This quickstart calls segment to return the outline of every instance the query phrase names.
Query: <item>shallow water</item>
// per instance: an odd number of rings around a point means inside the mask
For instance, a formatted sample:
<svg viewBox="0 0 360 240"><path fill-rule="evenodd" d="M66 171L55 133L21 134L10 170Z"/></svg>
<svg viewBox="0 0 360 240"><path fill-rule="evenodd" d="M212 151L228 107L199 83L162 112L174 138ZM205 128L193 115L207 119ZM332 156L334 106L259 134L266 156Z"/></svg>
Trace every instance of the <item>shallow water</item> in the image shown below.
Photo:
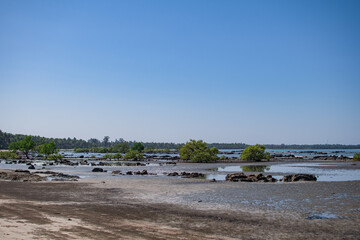
<svg viewBox="0 0 360 240"><path fill-rule="evenodd" d="M288 164L263 165L232 166L219 167L216 171L223 172L256 172L275 173L280 175L297 174L301 173L304 174L312 174L316 176L319 181L351 181L360 180L360 169L347 169L341 168L337 169L331 168L324 168L322 167L335 166L339 166L339 163L286 163Z"/></svg>
<svg viewBox="0 0 360 240"><path fill-rule="evenodd" d="M262 172L273 175L274 178L281 179L284 175L304 173L305 174L313 174L317 177L318 181L351 181L360 180L360 169L348 169L343 167L350 164L348 163L316 163L308 162L306 163L291 163L268 165L229 165L212 169L211 173L205 175L205 179L225 180L226 174L234 172ZM210 171L199 167L200 166L206 167L206 165L198 165L194 164L194 166L198 166L196 170L194 169L190 170L185 168L189 167L189 165L170 166L156 163L148 163L144 166L125 166L122 164L110 166L98 166L109 172L105 173L93 173L92 170L95 166L87 165L67 166L69 165L48 165L43 168L43 163L48 163L48 161L36 161L32 164L36 167L36 170L47 170L66 173L73 175L77 175L83 178L92 177L119 177L119 175L112 176L111 172L114 170L120 170L124 173L128 171L137 171L146 169L151 173L155 173L159 175L164 172L184 171L199 172ZM0 169L28 169L29 166L24 164L5 164L5 160L0 163Z"/></svg>
<svg viewBox="0 0 360 240"><path fill-rule="evenodd" d="M297 157L304 157L325 156L341 156L352 157L355 153L360 152L360 149L265 149L272 155L276 154L289 155L293 155ZM84 156L85 158L89 158L93 156L97 158L100 158L107 153L76 153L72 151L62 151L58 152L66 157L77 157ZM241 154L242 150L236 149L218 149L222 154L218 154L219 157L223 155L227 157L234 157L239 158ZM171 157L180 156L176 153L149 153L144 155L153 156L163 156L167 155ZM233 155L229 153L234 152Z"/></svg>

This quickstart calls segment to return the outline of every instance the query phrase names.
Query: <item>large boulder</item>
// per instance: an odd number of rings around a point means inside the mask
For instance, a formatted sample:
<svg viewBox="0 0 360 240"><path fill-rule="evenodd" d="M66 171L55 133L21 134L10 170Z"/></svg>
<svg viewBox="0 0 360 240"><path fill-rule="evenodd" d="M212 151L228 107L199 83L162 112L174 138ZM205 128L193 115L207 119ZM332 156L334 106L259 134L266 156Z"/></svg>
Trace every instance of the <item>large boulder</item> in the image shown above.
<svg viewBox="0 0 360 240"><path fill-rule="evenodd" d="M305 181L317 181L317 179L315 175L307 174L291 174L293 175L288 175L283 177L282 180L284 182L288 182Z"/></svg>

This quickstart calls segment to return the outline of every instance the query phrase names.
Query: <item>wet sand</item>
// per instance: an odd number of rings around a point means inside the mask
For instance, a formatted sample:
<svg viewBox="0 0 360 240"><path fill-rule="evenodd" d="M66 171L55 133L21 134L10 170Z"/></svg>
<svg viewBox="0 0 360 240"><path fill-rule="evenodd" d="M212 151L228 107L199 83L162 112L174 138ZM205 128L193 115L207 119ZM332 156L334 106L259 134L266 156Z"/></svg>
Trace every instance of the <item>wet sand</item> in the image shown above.
<svg viewBox="0 0 360 240"><path fill-rule="evenodd" d="M360 234L360 181L338 182L259 183L213 182L203 179L186 179L174 177L154 176L121 176L113 177L108 173L97 173L95 178L84 178L77 182L24 182L0 181L0 239L7 239L307 239L311 238L322 239L358 239ZM185 165L176 166L178 170L191 168L195 170L208 169L218 165ZM359 168L348 163L345 167ZM306 219L311 218L323 217L323 219ZM144 168L138 166L137 171Z"/></svg>

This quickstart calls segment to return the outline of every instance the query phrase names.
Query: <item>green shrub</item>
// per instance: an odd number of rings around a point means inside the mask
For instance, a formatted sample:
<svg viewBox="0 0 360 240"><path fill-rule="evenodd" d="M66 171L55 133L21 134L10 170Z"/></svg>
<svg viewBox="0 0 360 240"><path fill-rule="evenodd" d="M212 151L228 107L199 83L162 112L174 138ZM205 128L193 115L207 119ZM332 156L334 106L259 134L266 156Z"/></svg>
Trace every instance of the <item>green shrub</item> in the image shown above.
<svg viewBox="0 0 360 240"><path fill-rule="evenodd" d="M137 151L132 151L132 150L128 152L124 155L124 159L127 160L140 160L144 159L143 155Z"/></svg>
<svg viewBox="0 0 360 240"><path fill-rule="evenodd" d="M57 147L55 143L54 142L54 141L49 142L51 143L46 144L46 143L39 146L40 150L40 153L47 155L53 154L57 152Z"/></svg>
<svg viewBox="0 0 360 240"><path fill-rule="evenodd" d="M102 158L105 159L107 159L111 160L113 157L113 155L108 153L106 154L104 154Z"/></svg>
<svg viewBox="0 0 360 240"><path fill-rule="evenodd" d="M6 151L0 151L0 159L8 159L6 160L13 159L18 159L21 157L16 154L17 153Z"/></svg>
<svg viewBox="0 0 360 240"><path fill-rule="evenodd" d="M244 150L242 153L241 158L242 160L251 161L260 161L263 159L268 159L270 158L270 154L267 152L265 152L265 148L263 145L257 144L256 145L250 146L244 149Z"/></svg>
<svg viewBox="0 0 360 240"><path fill-rule="evenodd" d="M190 160L190 162L213 162L217 160L218 160L217 153L218 155L218 149L214 147L210 149L208 147L206 143L201 140L197 141L192 139L184 145L180 150L180 158L184 160Z"/></svg>
<svg viewBox="0 0 360 240"><path fill-rule="evenodd" d="M355 153L353 157L353 160L356 161L360 161L360 152L356 153Z"/></svg>
<svg viewBox="0 0 360 240"><path fill-rule="evenodd" d="M24 139L19 141L10 143L9 148L9 150L16 151L18 150L23 152L26 156L28 159L29 157L29 152L34 149L35 149L36 145L35 141L33 141L31 136L26 136Z"/></svg>
<svg viewBox="0 0 360 240"><path fill-rule="evenodd" d="M131 148L132 151L135 151L142 152L144 149L145 148L143 144L138 142L135 142L133 146Z"/></svg>
<svg viewBox="0 0 360 240"><path fill-rule="evenodd" d="M113 155L113 158L118 160L122 158L122 155L119 153L117 153Z"/></svg>

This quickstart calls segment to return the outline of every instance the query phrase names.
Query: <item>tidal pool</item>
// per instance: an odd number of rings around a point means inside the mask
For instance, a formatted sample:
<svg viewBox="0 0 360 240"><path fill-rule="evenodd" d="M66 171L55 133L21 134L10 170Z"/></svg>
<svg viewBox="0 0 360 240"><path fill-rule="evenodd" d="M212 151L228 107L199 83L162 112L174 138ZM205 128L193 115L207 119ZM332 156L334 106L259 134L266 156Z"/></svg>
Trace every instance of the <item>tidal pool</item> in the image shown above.
<svg viewBox="0 0 360 240"><path fill-rule="evenodd" d="M225 172L255 172L276 173L277 175L300 174L312 174L316 176L319 181L353 181L360 180L360 169L349 169L343 168L337 163L286 163L288 164L263 165L256 165L234 166L230 166L220 167L214 171ZM326 168L330 166L332 167L339 166L339 169L333 168Z"/></svg>

